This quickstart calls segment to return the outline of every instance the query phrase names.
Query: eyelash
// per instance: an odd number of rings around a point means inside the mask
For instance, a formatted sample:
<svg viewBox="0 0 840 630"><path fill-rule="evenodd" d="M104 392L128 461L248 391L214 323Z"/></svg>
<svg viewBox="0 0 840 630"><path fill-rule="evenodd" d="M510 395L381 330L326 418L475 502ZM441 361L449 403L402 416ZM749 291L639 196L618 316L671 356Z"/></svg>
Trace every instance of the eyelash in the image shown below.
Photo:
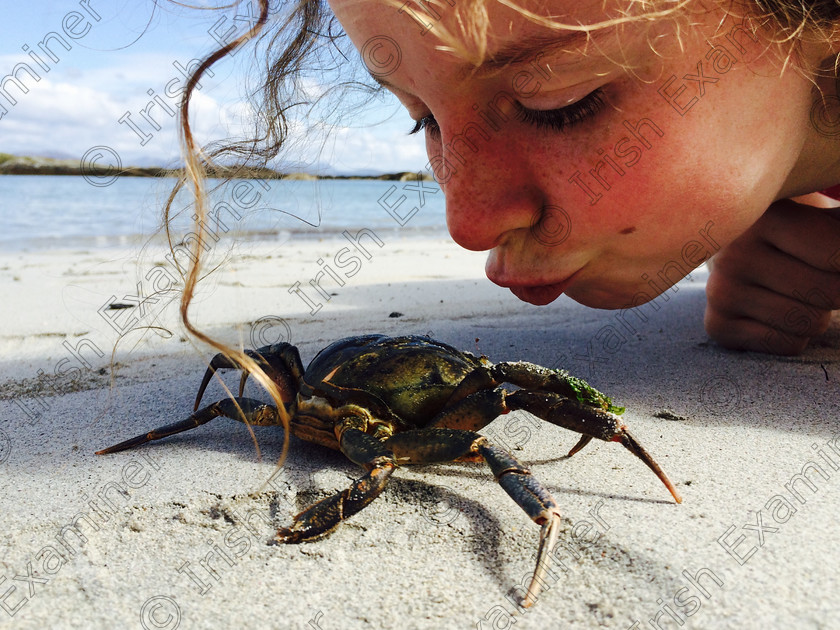
<svg viewBox="0 0 840 630"><path fill-rule="evenodd" d="M412 129L408 133L408 135L414 135L422 130L429 129L430 133L439 132L438 126L434 116L430 114L421 118L421 119L414 121L415 123Z"/></svg>
<svg viewBox="0 0 840 630"><path fill-rule="evenodd" d="M599 88L573 104L566 107L550 110L532 110L517 104L516 118L521 122L532 125L539 129L552 129L559 132L571 127L584 120L598 113L604 106L602 90ZM416 121L414 127L408 132L410 136L428 128L430 134L439 133L439 128L434 116L430 114Z"/></svg>

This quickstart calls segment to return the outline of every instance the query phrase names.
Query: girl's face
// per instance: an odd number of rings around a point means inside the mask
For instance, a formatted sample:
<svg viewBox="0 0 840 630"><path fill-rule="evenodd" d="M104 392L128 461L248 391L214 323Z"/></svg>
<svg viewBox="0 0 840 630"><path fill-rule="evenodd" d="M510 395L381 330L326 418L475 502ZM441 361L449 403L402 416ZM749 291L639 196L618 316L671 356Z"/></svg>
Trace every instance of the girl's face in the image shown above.
<svg viewBox="0 0 840 630"><path fill-rule="evenodd" d="M542 27L494 0L487 0L489 22L486 61L477 67L455 52L442 51L436 32L459 32L455 7L440 1L432 13L407 2L401 10L377 0L332 0L331 6L374 77L397 96L414 120L423 121L430 166L445 192L448 228L455 241L469 250L490 250L485 271L491 280L533 304L548 304L564 292L585 306L623 309L649 301L743 232L774 200L829 186L839 180L835 162L833 179L818 181L830 161L808 149L821 140L810 122L814 85L767 49L764 32L754 33L715 7L696 9L691 15L594 30L588 44L584 33ZM555 22L593 24L604 20L604 0L551 1ZM540 15L549 15L544 6L528 1L521 5Z"/></svg>

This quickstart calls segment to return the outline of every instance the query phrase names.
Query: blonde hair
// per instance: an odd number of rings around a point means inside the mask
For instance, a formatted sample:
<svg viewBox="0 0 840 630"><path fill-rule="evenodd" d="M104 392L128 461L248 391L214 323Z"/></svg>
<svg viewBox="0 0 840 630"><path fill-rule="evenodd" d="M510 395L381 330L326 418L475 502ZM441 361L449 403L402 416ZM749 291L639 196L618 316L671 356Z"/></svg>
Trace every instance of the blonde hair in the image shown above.
<svg viewBox="0 0 840 630"><path fill-rule="evenodd" d="M324 0L299 0L289 7L284 16L269 26L270 0L258 0L260 14L257 23L245 34L209 55L196 69L187 83L180 106L180 130L185 167L183 176L175 186L165 205L164 218L170 249L174 252L169 226L170 211L177 192L187 186L195 199L194 232L199 237L192 241L191 264L186 274L180 304L180 315L185 328L195 337L229 356L250 372L271 396L286 430L280 463L285 459L289 442L289 421L279 389L257 363L241 351L215 340L195 327L190 318L190 305L201 277L202 254L205 250L202 227L207 218L206 172L214 168L214 159L235 157L243 167L261 166L278 155L289 137L289 111L295 107L313 104L298 95L302 92L297 80L304 70L318 67L312 63L326 52L325 61L355 66L349 60L353 55L349 42ZM190 123L190 102L199 80L212 65L249 41L267 42L260 98L255 97L256 127L250 140L213 145L205 148L197 147ZM747 16L759 26L772 25L776 43L790 45L789 55L803 42L829 42L840 48L840 0L791 1L779 0L758 0L733 2L724 9L739 17ZM411 2L423 10L424 5L457 12L457 33L436 25L433 33L440 41L439 49L459 55L477 64L487 55L487 4L493 0L456 0L417 0L382 0L398 9ZM591 25L562 23L532 12L510 0L494 0L517 11L527 19L552 29L590 32L603 28L640 20L658 20L676 16L693 4L695 0L630 0L621 14ZM347 79L339 87L362 89L372 93L382 89L368 81ZM840 58L834 58L833 71L836 76Z"/></svg>

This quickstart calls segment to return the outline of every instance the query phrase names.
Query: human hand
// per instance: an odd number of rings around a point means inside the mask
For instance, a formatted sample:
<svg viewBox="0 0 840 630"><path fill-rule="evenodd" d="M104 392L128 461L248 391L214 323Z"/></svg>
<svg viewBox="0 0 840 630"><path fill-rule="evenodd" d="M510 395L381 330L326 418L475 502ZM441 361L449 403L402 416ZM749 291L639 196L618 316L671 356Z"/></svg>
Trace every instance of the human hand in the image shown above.
<svg viewBox="0 0 840 630"><path fill-rule="evenodd" d="M724 347L788 355L801 353L811 339L826 331L834 309L840 309L840 210L820 208L790 200L774 202L750 229L714 256L707 285L707 304L704 323L707 333ZM810 195L808 201L828 201L827 197Z"/></svg>

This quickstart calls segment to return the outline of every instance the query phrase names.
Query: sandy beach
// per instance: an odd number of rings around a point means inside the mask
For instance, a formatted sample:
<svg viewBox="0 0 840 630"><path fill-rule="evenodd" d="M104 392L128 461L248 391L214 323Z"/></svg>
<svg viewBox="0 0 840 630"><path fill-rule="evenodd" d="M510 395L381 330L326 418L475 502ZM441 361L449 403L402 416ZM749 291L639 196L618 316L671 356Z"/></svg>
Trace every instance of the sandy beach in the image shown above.
<svg viewBox="0 0 840 630"><path fill-rule="evenodd" d="M298 345L305 364L327 343L344 336L367 333L428 335L496 361L520 360L569 369L626 407L625 422L673 480L685 501L677 506L653 474L619 444L593 443L572 459L565 456L578 436L518 412L497 419L481 432L525 462L555 497L564 514L560 546L538 602L526 611L517 602L532 570L540 532L479 463L398 469L382 496L323 540L297 545L267 545L274 531L302 508L348 486L362 471L339 453L294 439L285 466L276 469L284 435L274 427L255 427L253 439L245 425L225 419L135 450L101 457L93 451L188 416L211 350L188 340L178 321L176 269L160 247L0 253L0 380L0 475L4 494L0 514L0 628L297 628L311 630L386 628L717 628L840 629L836 503L840 493L840 320L800 357L786 358L726 351L708 340L702 325L706 271L701 268L663 296L631 314L587 309L563 297L545 308L527 305L483 277L484 254L466 252L443 237L352 233L321 239L223 244L211 256L221 266L204 280L191 312L196 325L226 343L251 347L283 340ZM219 400L225 392L213 382L204 400ZM239 379L231 372L224 380L233 389Z"/></svg>

